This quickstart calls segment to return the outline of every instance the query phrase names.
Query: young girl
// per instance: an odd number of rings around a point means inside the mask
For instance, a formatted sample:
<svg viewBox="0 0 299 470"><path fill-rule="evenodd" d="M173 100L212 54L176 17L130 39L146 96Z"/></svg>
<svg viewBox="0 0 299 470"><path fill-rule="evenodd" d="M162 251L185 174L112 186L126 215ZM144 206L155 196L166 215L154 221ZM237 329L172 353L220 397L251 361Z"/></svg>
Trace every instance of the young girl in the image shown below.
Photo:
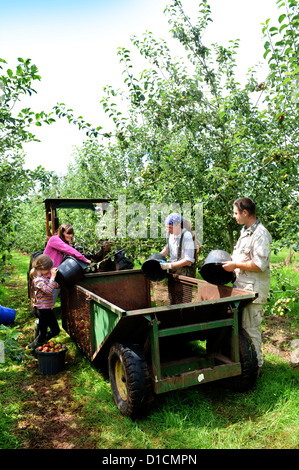
<svg viewBox="0 0 299 470"><path fill-rule="evenodd" d="M60 286L55 280L57 268L53 268L53 261L48 255L42 254L35 259L33 263L33 267L30 272L30 276L32 280L35 291L35 301L34 303L36 314L39 320L39 334L32 343L28 345L28 348L33 349L45 343L52 337L57 335L60 330L57 320L54 314L54 304L53 293L54 289L58 289ZM50 332L46 333L49 326Z"/></svg>

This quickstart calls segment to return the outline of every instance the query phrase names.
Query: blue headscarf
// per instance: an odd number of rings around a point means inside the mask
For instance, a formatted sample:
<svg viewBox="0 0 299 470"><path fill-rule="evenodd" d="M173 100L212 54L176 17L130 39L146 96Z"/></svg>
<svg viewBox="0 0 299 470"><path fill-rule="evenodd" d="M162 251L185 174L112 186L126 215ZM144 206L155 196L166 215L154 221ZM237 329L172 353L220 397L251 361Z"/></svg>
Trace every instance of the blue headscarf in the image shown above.
<svg viewBox="0 0 299 470"><path fill-rule="evenodd" d="M182 223L184 219L183 218L180 213L172 213L168 215L165 221L165 224L168 225L177 225Z"/></svg>

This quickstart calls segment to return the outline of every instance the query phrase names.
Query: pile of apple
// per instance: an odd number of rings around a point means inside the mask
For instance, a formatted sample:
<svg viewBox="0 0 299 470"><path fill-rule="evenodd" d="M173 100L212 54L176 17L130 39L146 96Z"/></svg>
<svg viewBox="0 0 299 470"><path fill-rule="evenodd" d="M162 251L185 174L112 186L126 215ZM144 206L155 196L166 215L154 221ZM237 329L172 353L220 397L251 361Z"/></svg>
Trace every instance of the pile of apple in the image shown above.
<svg viewBox="0 0 299 470"><path fill-rule="evenodd" d="M53 340L51 340L49 341L43 345L38 347L37 350L43 352L58 352L64 349L66 349L66 346L61 344L62 343L55 343L55 341Z"/></svg>

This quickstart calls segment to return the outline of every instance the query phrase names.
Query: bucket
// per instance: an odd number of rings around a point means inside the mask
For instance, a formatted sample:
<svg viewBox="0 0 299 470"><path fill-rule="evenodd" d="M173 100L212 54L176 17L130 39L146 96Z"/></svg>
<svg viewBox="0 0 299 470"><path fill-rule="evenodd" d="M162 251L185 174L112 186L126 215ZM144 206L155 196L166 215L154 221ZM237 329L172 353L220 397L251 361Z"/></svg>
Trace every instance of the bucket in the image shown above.
<svg viewBox="0 0 299 470"><path fill-rule="evenodd" d="M115 252L114 253L114 258L116 265L116 269L118 270L122 270L133 269L134 265L134 263L128 258L126 256L122 247Z"/></svg>
<svg viewBox="0 0 299 470"><path fill-rule="evenodd" d="M39 255L43 254L43 251L37 251L33 253L32 252L30 259L30 270L34 261Z"/></svg>
<svg viewBox="0 0 299 470"><path fill-rule="evenodd" d="M68 348L64 348L59 351L55 352L43 352L36 349L35 352L37 356L38 360L38 368L39 372L41 372L46 375L52 375L56 374L61 371L65 368L65 354Z"/></svg>
<svg viewBox="0 0 299 470"><path fill-rule="evenodd" d="M206 259L204 264L199 271L203 279L208 282L212 284L219 285L224 285L235 281L236 277L235 272L228 272L223 269L222 265L228 261L232 261L231 257L226 251L220 250L212 250L208 255Z"/></svg>
<svg viewBox="0 0 299 470"><path fill-rule="evenodd" d="M16 311L13 309L1 306L0 307L0 324L5 324L3 325L11 324L13 323L15 319Z"/></svg>
<svg viewBox="0 0 299 470"><path fill-rule="evenodd" d="M68 287L74 285L82 279L84 275L84 270L87 266L87 264L74 258L70 256L67 256L58 267L58 270L56 276L56 280L59 285Z"/></svg>
<svg viewBox="0 0 299 470"><path fill-rule="evenodd" d="M166 271L162 269L160 265L160 261L166 261L166 260L165 256L164 256L159 253L153 253L149 258L149 259L144 262L142 266L142 270L145 276L152 281L159 281L163 280L166 276Z"/></svg>

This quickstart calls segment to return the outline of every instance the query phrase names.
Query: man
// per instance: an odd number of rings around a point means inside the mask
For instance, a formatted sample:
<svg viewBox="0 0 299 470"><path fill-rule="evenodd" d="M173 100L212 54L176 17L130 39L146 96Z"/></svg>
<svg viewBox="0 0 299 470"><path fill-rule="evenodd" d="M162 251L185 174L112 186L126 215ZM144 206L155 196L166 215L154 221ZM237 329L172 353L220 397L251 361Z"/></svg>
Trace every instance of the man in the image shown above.
<svg viewBox="0 0 299 470"><path fill-rule="evenodd" d="M259 373L263 364L262 349L262 343L260 325L262 321L263 313L263 304L266 302L270 286L270 270L269 266L270 258L270 246L272 242L272 238L269 232L262 224L255 211L255 203L249 198L240 198L235 201L233 205L233 216L236 220L238 224L244 224L239 238L232 254L232 261L226 263L222 266L225 270L230 272L235 270L236 276L235 287L257 292L258 296L255 300L244 308L242 315L242 326L247 332L251 338L256 350L258 361Z"/></svg>
<svg viewBox="0 0 299 470"><path fill-rule="evenodd" d="M195 277L195 246L192 233L184 227L184 218L178 213L171 213L166 219L165 226L168 233L167 238L167 244L161 252L161 254L165 256L169 255L169 263L161 263L161 268L165 270L169 269L171 274L172 273L178 274L186 276ZM185 286L169 277L168 283L170 299L171 304L183 303L191 301L192 293L190 286Z"/></svg>

